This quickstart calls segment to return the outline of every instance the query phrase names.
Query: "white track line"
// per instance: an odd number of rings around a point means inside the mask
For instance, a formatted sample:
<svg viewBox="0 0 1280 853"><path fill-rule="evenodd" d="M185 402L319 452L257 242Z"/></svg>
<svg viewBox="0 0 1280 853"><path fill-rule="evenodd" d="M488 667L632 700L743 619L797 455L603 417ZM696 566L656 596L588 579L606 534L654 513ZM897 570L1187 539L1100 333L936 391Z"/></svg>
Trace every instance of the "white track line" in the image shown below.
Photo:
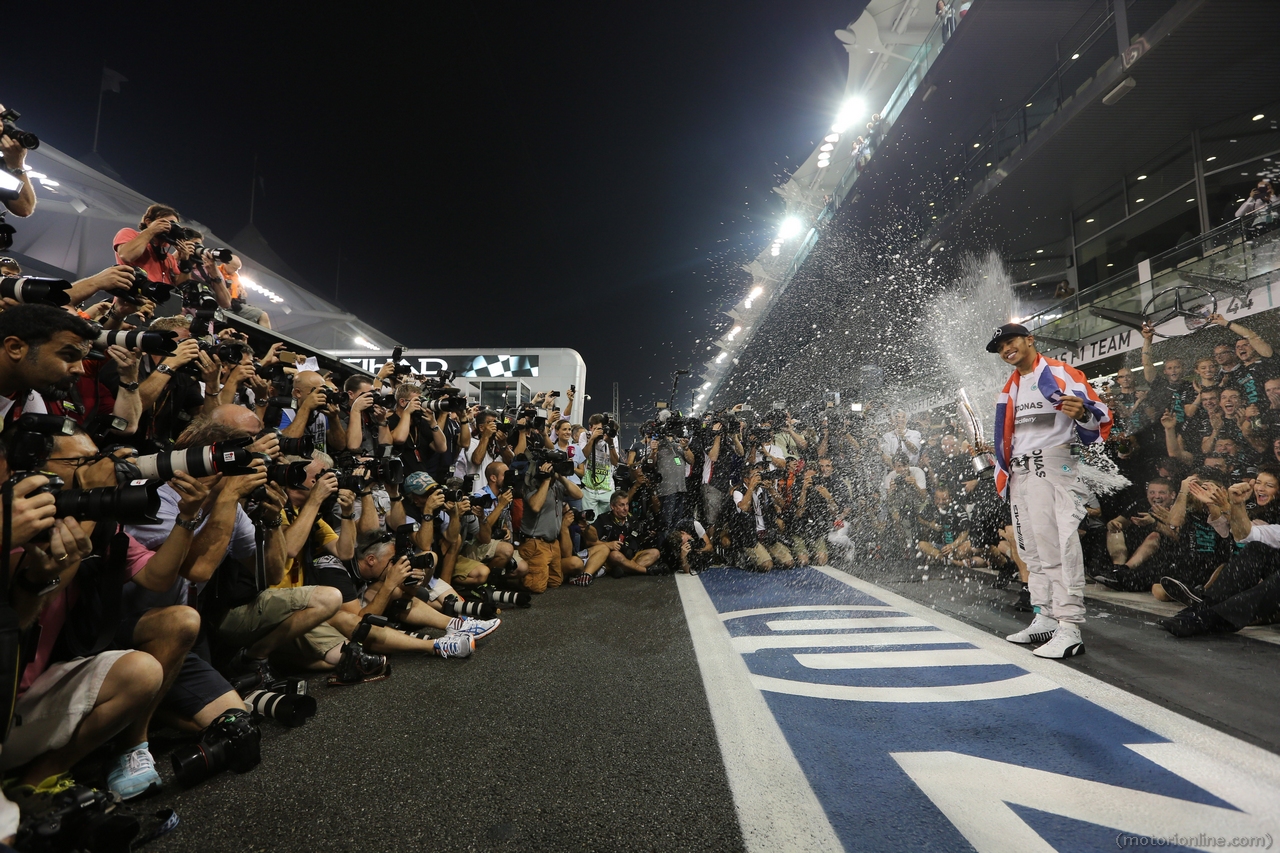
<svg viewBox="0 0 1280 853"><path fill-rule="evenodd" d="M695 576L675 576L691 634L745 844L750 853L843 851L841 844L761 693L753 684L747 666L731 642L731 638L702 583Z"/></svg>

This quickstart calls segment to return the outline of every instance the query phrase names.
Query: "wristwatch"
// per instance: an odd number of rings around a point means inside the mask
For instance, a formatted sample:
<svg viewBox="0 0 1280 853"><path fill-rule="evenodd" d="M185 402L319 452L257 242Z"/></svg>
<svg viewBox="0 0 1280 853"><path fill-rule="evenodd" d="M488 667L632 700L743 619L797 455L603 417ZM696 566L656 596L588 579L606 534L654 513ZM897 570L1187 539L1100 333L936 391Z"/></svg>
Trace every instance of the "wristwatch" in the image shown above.
<svg viewBox="0 0 1280 853"><path fill-rule="evenodd" d="M203 520L203 512L195 518L190 520L185 520L180 517L175 518L176 525L194 533Z"/></svg>
<svg viewBox="0 0 1280 853"><path fill-rule="evenodd" d="M36 597L42 597L52 592L58 588L61 582L61 576L56 576L44 583L40 583L32 580L28 577L25 571L16 573L15 582L20 588Z"/></svg>
<svg viewBox="0 0 1280 853"><path fill-rule="evenodd" d="M139 387L140 383L136 381L132 382L126 382L122 381L117 384L119 388L129 391L137 391Z"/></svg>
<svg viewBox="0 0 1280 853"><path fill-rule="evenodd" d="M166 364L162 363L155 368L156 372L164 374L172 377L175 373L174 369Z"/></svg>

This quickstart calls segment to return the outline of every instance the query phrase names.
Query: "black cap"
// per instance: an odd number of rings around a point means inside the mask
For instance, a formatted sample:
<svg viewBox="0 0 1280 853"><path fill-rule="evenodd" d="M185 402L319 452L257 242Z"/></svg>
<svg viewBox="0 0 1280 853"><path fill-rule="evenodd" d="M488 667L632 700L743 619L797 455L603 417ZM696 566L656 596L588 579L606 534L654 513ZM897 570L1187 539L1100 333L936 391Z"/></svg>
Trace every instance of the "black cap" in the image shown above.
<svg viewBox="0 0 1280 853"><path fill-rule="evenodd" d="M1009 323L995 329L986 347L986 351L990 353L997 353L1001 342L1008 338L1022 336L1031 336L1031 332L1024 325L1013 323Z"/></svg>

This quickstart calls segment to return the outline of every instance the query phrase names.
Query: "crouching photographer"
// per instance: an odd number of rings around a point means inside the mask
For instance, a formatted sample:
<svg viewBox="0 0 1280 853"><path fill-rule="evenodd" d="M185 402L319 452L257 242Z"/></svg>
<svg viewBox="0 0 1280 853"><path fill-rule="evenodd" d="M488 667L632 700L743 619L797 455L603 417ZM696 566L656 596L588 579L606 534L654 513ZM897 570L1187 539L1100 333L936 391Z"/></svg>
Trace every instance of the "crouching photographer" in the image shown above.
<svg viewBox="0 0 1280 853"><path fill-rule="evenodd" d="M617 491L611 495L608 513L596 517L591 525L583 530L583 546L590 549L600 543L604 544L608 551L603 554L603 564L607 573L612 577L619 578L629 574L654 574L665 573L656 570L660 554L657 548L640 548L642 536L633 529L630 517L630 501L626 492ZM595 571L599 558L593 554L587 565L587 571Z"/></svg>

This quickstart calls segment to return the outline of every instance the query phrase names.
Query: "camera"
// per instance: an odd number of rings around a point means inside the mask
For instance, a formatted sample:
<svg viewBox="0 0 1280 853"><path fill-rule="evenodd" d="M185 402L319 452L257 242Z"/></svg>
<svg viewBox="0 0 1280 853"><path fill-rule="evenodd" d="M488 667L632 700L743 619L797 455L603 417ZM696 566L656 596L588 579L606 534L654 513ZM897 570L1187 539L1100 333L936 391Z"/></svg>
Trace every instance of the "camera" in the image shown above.
<svg viewBox="0 0 1280 853"><path fill-rule="evenodd" d="M535 448L528 451L530 462L530 468L536 479L541 480L556 475L567 477L573 475L575 466L569 459L567 453L558 449ZM551 473L545 473L538 469L545 463L552 463L552 469Z"/></svg>
<svg viewBox="0 0 1280 853"><path fill-rule="evenodd" d="M113 345L118 345L130 350L139 349L145 353L156 355L172 355L177 347L177 334L173 331L149 331L145 330L117 331L100 330L93 344L94 348L104 351Z"/></svg>
<svg viewBox="0 0 1280 853"><path fill-rule="evenodd" d="M470 617L482 619L492 619L496 614L496 608L488 601L470 601L464 600L455 594L450 594L440 600L442 613L454 616Z"/></svg>
<svg viewBox="0 0 1280 853"><path fill-rule="evenodd" d="M208 287L201 285L188 286L183 289L183 308L193 312L193 323L208 323L215 319L219 307L217 301L212 292Z"/></svg>
<svg viewBox="0 0 1280 853"><path fill-rule="evenodd" d="M316 699L308 694L306 679L288 678L269 682L258 689L249 689L246 693L238 684L234 685L246 703L254 713L275 720L288 727L296 727L302 725L315 714L317 707Z"/></svg>
<svg viewBox="0 0 1280 853"><path fill-rule="evenodd" d="M9 298L25 304L34 303L41 303L63 308L70 303L70 298L67 292L70 287L70 282L58 279L29 276L13 276L0 279L0 298Z"/></svg>
<svg viewBox="0 0 1280 853"><path fill-rule="evenodd" d="M261 733L248 710L231 710L219 715L202 733L198 743L179 746L172 754L172 765L177 780L185 787L190 787L226 769L241 773L251 770L259 764L261 759L260 745Z"/></svg>
<svg viewBox="0 0 1280 853"><path fill-rule="evenodd" d="M298 437L284 437L278 429L271 431L277 434L281 454L287 456L311 457L315 451L315 441L314 436L308 433Z"/></svg>
<svg viewBox="0 0 1280 853"><path fill-rule="evenodd" d="M211 257L220 263L228 263L232 260L233 254L230 249L211 249L197 243L191 256L179 263L180 272L191 273L195 268L203 263L206 257Z"/></svg>
<svg viewBox="0 0 1280 853"><path fill-rule="evenodd" d="M175 223L171 223L168 230L158 235L158 238L164 242L171 244L175 244L181 241L190 241L201 239L202 235L198 232Z"/></svg>
<svg viewBox="0 0 1280 853"><path fill-rule="evenodd" d="M168 284L160 282L152 282L144 269L134 267L133 272L133 282L128 291L116 294L121 299L136 304L140 303L144 297L158 304L167 302L171 295L172 287Z"/></svg>
<svg viewBox="0 0 1280 853"><path fill-rule="evenodd" d="M470 500L473 507L477 506L487 510L491 508L496 503L496 499L492 496L487 494L470 495Z"/></svg>
<svg viewBox="0 0 1280 853"><path fill-rule="evenodd" d="M113 793L76 785L53 796L47 809L22 824L17 832L15 849L29 853L51 853L65 851L127 851L142 827L137 819L117 812L119 800Z"/></svg>
<svg viewBox="0 0 1280 853"><path fill-rule="evenodd" d="M8 136L24 148L28 150L34 150L39 147L40 141L36 134L23 130L14 123L21 118L21 114L11 108L0 112L0 136Z"/></svg>
<svg viewBox="0 0 1280 853"><path fill-rule="evenodd" d="M141 476L148 479L170 480L179 470L198 478L220 473L230 476L245 475L252 471L252 464L259 456L246 448L248 441L242 439L231 442L220 442L212 445L191 447L187 449L138 457L137 466Z"/></svg>
<svg viewBox="0 0 1280 853"><path fill-rule="evenodd" d="M602 413L597 417L601 418L600 424L604 436L611 440L616 438L619 433L619 424L610 413Z"/></svg>
<svg viewBox="0 0 1280 853"><path fill-rule="evenodd" d="M418 553L413 538L420 528L418 523L411 522L395 528L395 549L392 563L407 558L412 569L426 572L430 574L434 572L437 563L436 554L430 551ZM407 578L404 585L407 589L418 585L418 580L411 578Z"/></svg>
<svg viewBox="0 0 1280 853"><path fill-rule="evenodd" d="M372 458L365 462L365 467L371 481L382 485L399 484L403 482L405 477L404 464L402 459L394 455L391 445L377 445Z"/></svg>
<svg viewBox="0 0 1280 853"><path fill-rule="evenodd" d="M161 506L158 490L162 482L137 480L123 486L85 489L59 489L54 486L55 482L61 484L60 478L51 478L50 489L56 492L56 518L74 517L79 521L100 521L110 519L122 524L143 525L160 523L157 514Z"/></svg>
<svg viewBox="0 0 1280 853"><path fill-rule="evenodd" d="M423 401L422 406L423 410L438 414L445 412L454 412L459 413L467 409L467 401L457 388L441 388L431 392L439 395L432 399Z"/></svg>
<svg viewBox="0 0 1280 853"><path fill-rule="evenodd" d="M16 423L4 432L7 460L12 473L11 480L15 482L37 473L46 463L52 450L54 437L60 435L67 436L75 434L76 424L72 419L56 415L25 413L18 418Z"/></svg>
<svg viewBox="0 0 1280 853"><path fill-rule="evenodd" d="M401 363L404 349L402 346L398 346L393 349L390 360L393 364L393 375L397 377L402 377L412 374L412 368L410 365Z"/></svg>
<svg viewBox="0 0 1280 853"><path fill-rule="evenodd" d="M304 461L285 462L276 461L270 463L267 468L268 483L274 483L285 489L303 489L306 483L308 462Z"/></svg>
<svg viewBox="0 0 1280 853"><path fill-rule="evenodd" d="M395 393L384 393L372 392L372 405L381 407L389 411L394 409L396 405Z"/></svg>

